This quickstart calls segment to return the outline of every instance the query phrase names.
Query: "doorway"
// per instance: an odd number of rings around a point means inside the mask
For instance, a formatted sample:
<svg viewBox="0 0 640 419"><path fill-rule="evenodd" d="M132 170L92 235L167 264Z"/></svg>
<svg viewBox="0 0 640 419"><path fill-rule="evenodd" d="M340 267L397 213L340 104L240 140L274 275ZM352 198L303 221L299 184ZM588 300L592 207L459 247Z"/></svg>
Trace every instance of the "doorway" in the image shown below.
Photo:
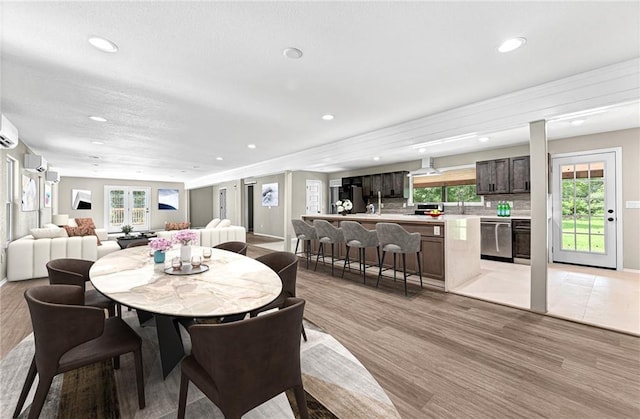
<svg viewBox="0 0 640 419"><path fill-rule="evenodd" d="M552 220L553 262L617 269L617 242L617 217L618 209L616 203L616 155L615 151L587 154L579 154L552 158Z"/></svg>
<svg viewBox="0 0 640 419"><path fill-rule="evenodd" d="M318 180L312 180L306 179L306 214L320 214L322 211L322 181Z"/></svg>
<svg viewBox="0 0 640 419"><path fill-rule="evenodd" d="M246 185L245 194L246 200L245 198L246 206L246 222L245 224L248 232L254 232L254 184L249 184L251 185Z"/></svg>
<svg viewBox="0 0 640 419"><path fill-rule="evenodd" d="M149 203L150 193L150 188L143 187L105 186L105 220L104 224L109 232L118 232L125 225L129 225L133 227L133 231L149 231L150 219Z"/></svg>
<svg viewBox="0 0 640 419"><path fill-rule="evenodd" d="M219 202L220 208L219 218L222 219L226 219L227 217L227 201L226 197L227 189L225 188L221 188L219 194L220 192L219 198L220 198Z"/></svg>

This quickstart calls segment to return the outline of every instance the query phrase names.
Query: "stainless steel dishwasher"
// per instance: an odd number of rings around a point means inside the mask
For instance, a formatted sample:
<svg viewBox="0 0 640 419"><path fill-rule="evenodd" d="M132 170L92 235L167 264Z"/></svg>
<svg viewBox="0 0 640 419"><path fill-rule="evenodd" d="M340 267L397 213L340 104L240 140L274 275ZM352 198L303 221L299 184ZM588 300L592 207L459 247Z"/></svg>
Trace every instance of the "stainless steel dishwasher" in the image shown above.
<svg viewBox="0 0 640 419"><path fill-rule="evenodd" d="M491 219L483 219L481 221L481 254L482 258L513 262L512 247L512 232L510 219L503 220Z"/></svg>

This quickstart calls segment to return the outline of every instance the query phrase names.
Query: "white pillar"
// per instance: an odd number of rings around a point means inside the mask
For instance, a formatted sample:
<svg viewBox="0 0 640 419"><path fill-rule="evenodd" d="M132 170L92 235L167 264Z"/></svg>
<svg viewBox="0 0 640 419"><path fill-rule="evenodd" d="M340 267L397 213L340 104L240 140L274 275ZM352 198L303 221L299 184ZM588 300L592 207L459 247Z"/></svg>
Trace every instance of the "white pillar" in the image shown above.
<svg viewBox="0 0 640 419"><path fill-rule="evenodd" d="M531 284L530 307L532 311L544 313L547 311L547 260L548 250L547 205L549 197L548 192L548 179L549 175L546 126L546 120L530 122L530 171L531 229Z"/></svg>
<svg viewBox="0 0 640 419"><path fill-rule="evenodd" d="M284 171L284 187L285 191L284 196L284 243L284 251L291 252L292 228L291 220L292 218L293 186L293 172L289 171Z"/></svg>

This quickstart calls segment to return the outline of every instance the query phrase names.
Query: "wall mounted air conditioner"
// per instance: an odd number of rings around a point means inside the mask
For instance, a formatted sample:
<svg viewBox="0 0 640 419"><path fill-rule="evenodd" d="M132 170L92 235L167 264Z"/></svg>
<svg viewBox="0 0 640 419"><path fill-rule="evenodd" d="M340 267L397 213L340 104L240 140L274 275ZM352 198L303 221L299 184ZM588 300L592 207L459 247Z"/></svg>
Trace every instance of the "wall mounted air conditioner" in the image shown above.
<svg viewBox="0 0 640 419"><path fill-rule="evenodd" d="M329 182L329 187L342 187L342 179L330 179Z"/></svg>
<svg viewBox="0 0 640 419"><path fill-rule="evenodd" d="M243 181L244 184L247 185L252 185L257 183L257 180L254 178L245 178Z"/></svg>
<svg viewBox="0 0 640 419"><path fill-rule="evenodd" d="M25 154L24 163L25 169L35 172L42 172L46 171L47 167L47 163L45 159L41 156L30 154Z"/></svg>
<svg viewBox="0 0 640 419"><path fill-rule="evenodd" d="M18 143L18 130L4 115L0 115L0 148L6 148L11 149L16 147Z"/></svg>
<svg viewBox="0 0 640 419"><path fill-rule="evenodd" d="M45 174L45 181L54 183L58 183L60 179L59 173L54 171L47 171Z"/></svg>

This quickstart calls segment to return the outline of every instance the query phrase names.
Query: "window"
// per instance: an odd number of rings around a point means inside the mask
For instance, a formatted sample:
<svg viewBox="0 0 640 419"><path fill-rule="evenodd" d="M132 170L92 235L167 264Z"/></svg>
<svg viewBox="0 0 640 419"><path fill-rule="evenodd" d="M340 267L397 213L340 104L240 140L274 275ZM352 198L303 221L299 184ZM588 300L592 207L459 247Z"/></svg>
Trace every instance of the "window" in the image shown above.
<svg viewBox="0 0 640 419"><path fill-rule="evenodd" d="M118 232L123 225L131 225L134 231L148 231L150 223L149 216L149 210L150 188L142 187L133 187L105 186L105 226L109 232Z"/></svg>
<svg viewBox="0 0 640 419"><path fill-rule="evenodd" d="M6 242L8 243L13 240L13 231L12 229L14 216L12 203L15 190L15 175L16 161L7 155L6 160L6 182L5 186L6 194L5 198L6 214L6 223L5 227L6 235Z"/></svg>
<svg viewBox="0 0 640 419"><path fill-rule="evenodd" d="M445 171L439 175L435 175L413 176L413 202L418 203L432 202L455 203L461 202L470 203L483 203L483 197L476 194L475 167Z"/></svg>

